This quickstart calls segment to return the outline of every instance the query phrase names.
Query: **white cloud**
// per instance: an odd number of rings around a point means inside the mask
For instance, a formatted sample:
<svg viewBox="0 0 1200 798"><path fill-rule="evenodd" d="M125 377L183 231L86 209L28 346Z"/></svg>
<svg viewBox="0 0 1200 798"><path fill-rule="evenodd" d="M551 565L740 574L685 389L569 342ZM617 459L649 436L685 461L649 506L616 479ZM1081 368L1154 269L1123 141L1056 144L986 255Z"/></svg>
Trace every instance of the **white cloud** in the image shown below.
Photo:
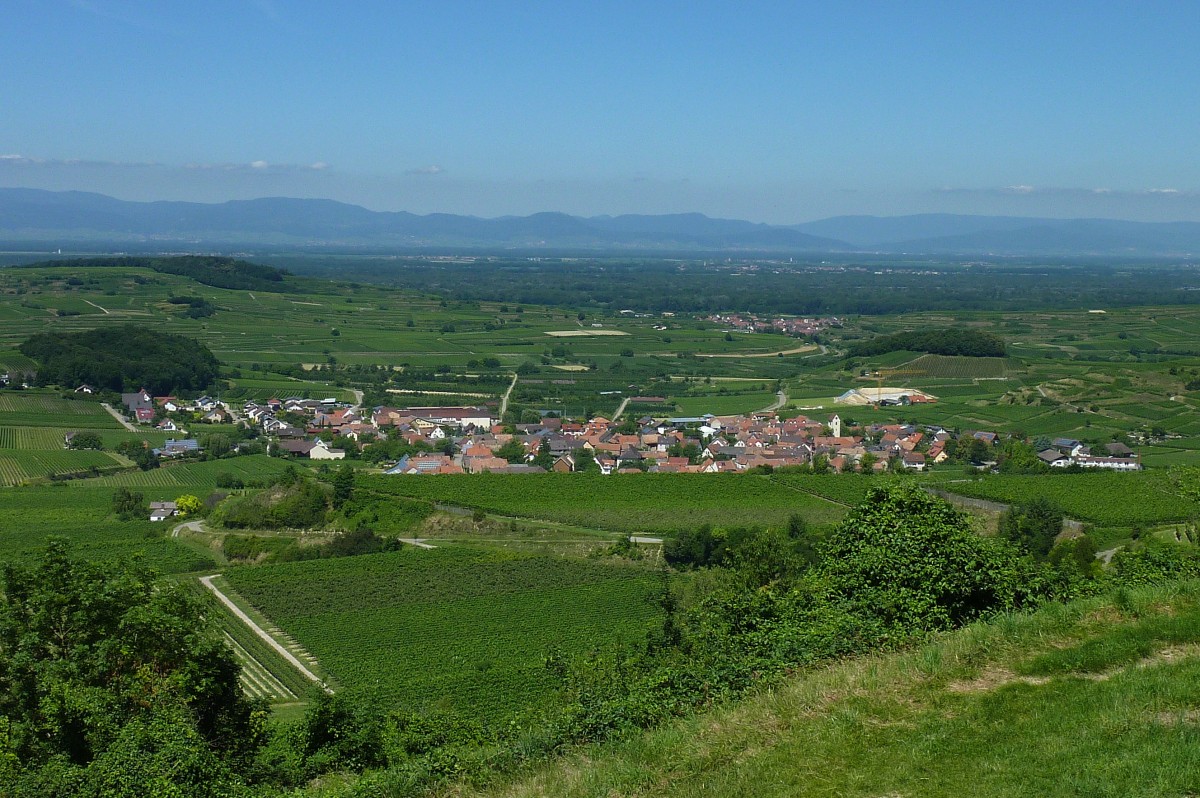
<svg viewBox="0 0 1200 798"><path fill-rule="evenodd" d="M435 175L442 174L445 170L439 165L433 164L423 167L415 168L407 170L406 174L411 175Z"/></svg>

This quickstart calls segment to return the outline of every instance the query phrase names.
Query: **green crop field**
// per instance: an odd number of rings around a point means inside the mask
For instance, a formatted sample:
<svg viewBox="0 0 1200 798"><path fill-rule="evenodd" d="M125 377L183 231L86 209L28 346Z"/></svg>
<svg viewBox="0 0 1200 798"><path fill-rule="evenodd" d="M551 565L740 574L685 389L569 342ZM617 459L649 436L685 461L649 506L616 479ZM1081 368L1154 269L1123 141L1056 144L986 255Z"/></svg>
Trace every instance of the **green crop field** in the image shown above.
<svg viewBox="0 0 1200 798"><path fill-rule="evenodd" d="M94 474L128 467L131 463L120 455L96 451L37 451L0 449L0 485L16 485L27 481L48 477L67 475Z"/></svg>
<svg viewBox="0 0 1200 798"><path fill-rule="evenodd" d="M995 378L1004 376L1009 367L1009 363L1005 358L969 357L933 355L925 355L904 363L898 368L918 372L922 376L953 379L966 378Z"/></svg>
<svg viewBox="0 0 1200 798"><path fill-rule="evenodd" d="M120 424L97 403L83 400L76 401L64 399L57 395L40 392L0 392L0 426L30 426L105 429L120 429Z"/></svg>
<svg viewBox="0 0 1200 798"><path fill-rule="evenodd" d="M51 536L68 539L76 555L92 561L126 560L135 555L143 556L149 566L163 573L179 573L214 567L213 560L184 546L169 535L171 525L147 521L121 521L111 514L113 490L91 487L73 490L62 485L0 489L0 561L22 562L37 556ZM177 491L146 495L149 500L175 499Z"/></svg>
<svg viewBox="0 0 1200 798"><path fill-rule="evenodd" d="M610 564L462 549L421 550L410 547L396 553L229 570L225 576L237 592L307 648L343 689L372 695L381 705L417 711L448 710L495 723L535 708L553 694L554 679L543 662L553 652L576 654L622 641L638 642L656 620L658 611L647 598L658 582L652 570Z"/></svg>
<svg viewBox="0 0 1200 798"><path fill-rule="evenodd" d="M1005 503L1021 503L1037 498L1044 498L1059 506L1070 517L1109 527L1127 527L1160 524L1200 518L1200 504L1177 494L1161 473L1146 472L1114 473L1053 474L1040 476L994 475L975 481L945 482L938 486L955 493Z"/></svg>
<svg viewBox="0 0 1200 798"><path fill-rule="evenodd" d="M843 506L810 493L795 490L762 476L735 474L649 474L640 475L552 474L536 475L485 474L457 476L363 476L359 482L364 488L382 493L487 510L501 514L541 519L622 532L670 532L705 524L721 527L756 525L782 527L790 515L798 513L812 524L832 524L846 512Z"/></svg>
<svg viewBox="0 0 1200 798"><path fill-rule="evenodd" d="M70 483L84 488L98 486L111 488L121 486L131 488L215 488L217 476L224 473L246 480L264 479L282 472L288 465L287 461L262 455L250 455L203 462L172 465L146 471L132 471L91 480Z"/></svg>

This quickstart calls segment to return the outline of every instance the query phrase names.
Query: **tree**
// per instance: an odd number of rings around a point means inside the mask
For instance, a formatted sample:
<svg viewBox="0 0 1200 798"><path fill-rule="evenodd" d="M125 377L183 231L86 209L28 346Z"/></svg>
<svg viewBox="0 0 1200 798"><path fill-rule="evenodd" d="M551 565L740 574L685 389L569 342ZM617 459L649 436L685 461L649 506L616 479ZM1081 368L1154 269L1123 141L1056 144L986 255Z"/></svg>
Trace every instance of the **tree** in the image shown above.
<svg viewBox="0 0 1200 798"><path fill-rule="evenodd" d="M186 494L176 498L175 502L177 511L179 515L184 517L194 515L202 514L204 509L204 504L197 496Z"/></svg>
<svg viewBox="0 0 1200 798"><path fill-rule="evenodd" d="M179 586L161 583L138 560L105 566L72 558L65 542L54 541L34 567L5 567L0 602L0 717L5 718L6 732L0 753L15 755L15 781L29 784L29 794L132 796L154 794L194 795L227 794L238 787L236 773L246 769L263 740L264 708L245 698L238 682L240 666L206 617L202 604Z"/></svg>
<svg viewBox="0 0 1200 798"><path fill-rule="evenodd" d="M548 471L552 468L555 459L551 449L548 437L544 437L539 445L537 454L532 463Z"/></svg>
<svg viewBox="0 0 1200 798"><path fill-rule="evenodd" d="M1001 541L980 537L971 530L967 517L945 502L912 485L872 486L863 504L853 510L831 534L822 550L821 572L835 594L856 613L876 620L885 634L899 638L923 631L952 628L992 611L1019 607L1027 598L1027 581L1019 569L1016 555Z"/></svg>
<svg viewBox="0 0 1200 798"><path fill-rule="evenodd" d="M71 437L69 445L71 449L82 449L101 450L104 448L101 438L97 432L89 430L77 432Z"/></svg>
<svg viewBox="0 0 1200 798"><path fill-rule="evenodd" d="M1032 555L1039 560L1045 559L1053 547L1056 539L1062 530L1063 516L1062 510L1043 497L1037 497L1022 505L1013 506L1001 515L998 529L1000 536L1010 541L1024 552Z"/></svg>
<svg viewBox="0 0 1200 798"><path fill-rule="evenodd" d="M112 500L113 512L122 520L128 521L135 520L147 520L150 511L141 493L131 493L127 487L120 487L114 493Z"/></svg>
<svg viewBox="0 0 1200 798"><path fill-rule="evenodd" d="M527 453L524 444L516 438L512 438L494 451L495 456L505 459L510 463L515 463L519 464L524 463Z"/></svg>
<svg viewBox="0 0 1200 798"><path fill-rule="evenodd" d="M332 505L334 509L339 509L353 497L355 477L354 470L349 464L343 464L334 475L332 482L333 486Z"/></svg>

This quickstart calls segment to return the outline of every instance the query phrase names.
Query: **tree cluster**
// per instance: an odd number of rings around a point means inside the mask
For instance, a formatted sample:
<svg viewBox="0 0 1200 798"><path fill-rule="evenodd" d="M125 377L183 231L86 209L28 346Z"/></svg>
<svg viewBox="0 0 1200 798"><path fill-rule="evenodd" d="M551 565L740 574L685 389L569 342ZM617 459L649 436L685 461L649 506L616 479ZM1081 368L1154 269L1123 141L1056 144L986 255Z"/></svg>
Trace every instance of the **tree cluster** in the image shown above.
<svg viewBox="0 0 1200 798"><path fill-rule="evenodd" d="M66 545L52 542L40 564L29 568L5 567L0 595L0 713L5 733L0 739L0 793L9 796L90 796L114 798L150 795L211 796L245 794L245 777L263 740L265 712L243 696L233 655L206 620L201 606L178 586L163 585L138 563L104 566L70 558Z"/></svg>
<svg viewBox="0 0 1200 798"><path fill-rule="evenodd" d="M76 332L47 332L34 335L19 346L21 352L39 363L37 379L40 385L74 386L86 383L103 390L132 392L144 388L155 395L165 395L175 391L204 391L212 386L219 374L219 362L210 350L202 344L184 336L159 332L134 325L123 325Z"/></svg>
<svg viewBox="0 0 1200 798"><path fill-rule="evenodd" d="M27 264L25 268L67 267L72 268L145 268L161 273L183 276L214 287L238 290L281 291L287 271L232 258L215 256L188 256L168 257L138 257L134 256L78 259Z"/></svg>
<svg viewBox="0 0 1200 798"><path fill-rule="evenodd" d="M991 333L969 328L945 328L894 333L852 343L849 348L849 356L856 357L879 355L897 351L909 351L951 356L1006 357L1007 351L1003 339Z"/></svg>

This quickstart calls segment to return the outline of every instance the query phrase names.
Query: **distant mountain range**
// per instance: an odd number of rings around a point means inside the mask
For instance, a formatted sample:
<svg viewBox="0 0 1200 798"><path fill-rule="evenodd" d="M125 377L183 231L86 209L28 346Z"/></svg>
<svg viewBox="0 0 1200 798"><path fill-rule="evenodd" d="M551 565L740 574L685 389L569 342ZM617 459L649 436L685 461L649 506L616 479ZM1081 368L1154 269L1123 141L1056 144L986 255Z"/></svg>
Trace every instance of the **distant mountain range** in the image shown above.
<svg viewBox="0 0 1200 798"><path fill-rule="evenodd" d="M1171 256L1200 253L1200 222L1150 223L1097 219L1060 219L932 214L893 217L843 216L790 226L711 218L699 213L580 217L551 212L489 219L448 214L417 215L405 212L378 212L333 200L268 198L210 204L186 202L129 202L94 193L0 188L0 241L160 245L165 249L219 248L234 245L415 249L441 248L780 253L808 254L866 252L897 254L1036 256L1040 255Z"/></svg>

